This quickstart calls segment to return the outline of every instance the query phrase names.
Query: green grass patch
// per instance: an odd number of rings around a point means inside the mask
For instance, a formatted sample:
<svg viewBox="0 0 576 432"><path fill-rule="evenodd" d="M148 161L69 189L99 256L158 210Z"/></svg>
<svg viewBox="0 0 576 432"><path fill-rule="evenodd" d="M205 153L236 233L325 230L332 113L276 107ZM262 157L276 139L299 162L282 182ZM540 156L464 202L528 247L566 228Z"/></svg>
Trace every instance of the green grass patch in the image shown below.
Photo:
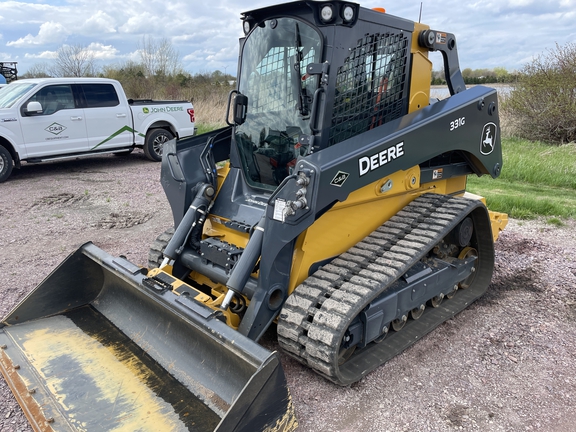
<svg viewBox="0 0 576 432"><path fill-rule="evenodd" d="M196 134L198 135L209 132L223 127L226 126L222 124L208 123L196 123L195 125L197 129L197 133Z"/></svg>
<svg viewBox="0 0 576 432"><path fill-rule="evenodd" d="M572 143L560 146L550 145L538 142L533 142L517 139L503 139L502 143L503 153L503 168L500 180L515 181L537 185L553 186L576 189L576 144Z"/></svg>
<svg viewBox="0 0 576 432"><path fill-rule="evenodd" d="M561 219L553 217L553 218L548 219L547 223L553 225L560 227L566 225Z"/></svg>
<svg viewBox="0 0 576 432"><path fill-rule="evenodd" d="M556 225L563 225L562 219L571 218L576 220L576 145L553 146L514 139L504 139L502 144L504 160L502 174L498 179L494 180L486 176L481 177L469 176L468 181L468 191L486 197L488 207L493 210L507 213L510 217L518 219L532 219L538 217L546 217L549 223Z"/></svg>

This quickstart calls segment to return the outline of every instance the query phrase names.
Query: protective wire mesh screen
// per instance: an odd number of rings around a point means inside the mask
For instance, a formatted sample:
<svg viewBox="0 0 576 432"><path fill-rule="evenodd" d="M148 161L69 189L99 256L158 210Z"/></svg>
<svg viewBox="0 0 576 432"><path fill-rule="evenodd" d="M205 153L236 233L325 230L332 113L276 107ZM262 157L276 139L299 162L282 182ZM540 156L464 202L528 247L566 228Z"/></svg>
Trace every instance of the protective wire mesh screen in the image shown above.
<svg viewBox="0 0 576 432"><path fill-rule="evenodd" d="M332 124L330 132L330 145L335 144L390 121L406 114L408 105L406 100L407 88L407 65L409 49L409 42L407 36L403 34L386 33L382 34L368 35L361 39L345 61L344 65L338 69Z"/></svg>
<svg viewBox="0 0 576 432"><path fill-rule="evenodd" d="M293 85L292 76L294 65L294 60L295 48L291 47L273 47L261 61L256 68L257 74L254 74L249 77L249 88L254 89L254 93L250 101L250 113L279 111L296 105L295 97L298 93L299 89L295 89ZM315 53L314 48L305 53L300 63L300 70L304 73L308 64L313 62ZM306 81L302 85L309 85Z"/></svg>

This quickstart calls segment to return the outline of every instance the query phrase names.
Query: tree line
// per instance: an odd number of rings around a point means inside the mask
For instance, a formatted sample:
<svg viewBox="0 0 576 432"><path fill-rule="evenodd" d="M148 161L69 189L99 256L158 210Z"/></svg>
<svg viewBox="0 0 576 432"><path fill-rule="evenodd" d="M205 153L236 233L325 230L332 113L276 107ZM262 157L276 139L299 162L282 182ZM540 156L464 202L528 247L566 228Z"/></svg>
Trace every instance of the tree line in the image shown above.
<svg viewBox="0 0 576 432"><path fill-rule="evenodd" d="M504 67L496 67L492 69L476 69L466 68L461 71L465 84L469 85L480 84L484 84L505 83L510 84L516 82L519 74L517 71L509 72ZM431 85L446 85L444 70L439 71L433 71L432 74Z"/></svg>
<svg viewBox="0 0 576 432"><path fill-rule="evenodd" d="M98 67L95 57L94 52L84 45L63 45L57 50L55 59L50 63L42 63L33 65L21 78L44 77L64 77L101 76L117 79L126 85L127 91L135 98L145 97L151 93L159 93L159 85L168 87L167 94L174 94L174 87L187 87L191 85L221 84L227 87L229 82L235 82L235 77L218 71L209 72L193 75L185 71L181 64L178 52L167 38L155 38L146 36L141 39L137 45L138 60L129 60L120 64ZM462 70L462 75L466 84L512 83L518 81L518 72L508 72L504 67L497 67L492 69L475 69L467 68ZM444 70L432 72L431 85L446 85Z"/></svg>
<svg viewBox="0 0 576 432"><path fill-rule="evenodd" d="M121 82L128 97L136 99L181 99L192 100L199 97L211 97L216 93L227 94L235 84L235 77L217 70L203 73L191 74L184 70L180 61L179 54L167 38L156 39L151 37L144 37L137 45L138 58L134 60L128 60L121 63L99 66L94 53L89 47L82 45L64 45L59 48L53 61L35 64L25 73L20 75L20 78L73 77L102 77L115 79Z"/></svg>
<svg viewBox="0 0 576 432"><path fill-rule="evenodd" d="M235 81L235 76L216 71L192 75L184 70L179 59L179 54L168 39L164 38L157 39L147 36L141 39L137 46L138 60L128 60L121 64L98 66L95 57L94 52L84 45L64 45L57 50L55 59L50 63L42 63L33 65L21 78L99 76L117 79L126 85L127 91L135 98L146 97L151 91L158 93L158 85L164 85L170 87L187 87L191 85L222 85L226 87ZM518 81L518 72L508 72L504 67L497 67L492 69L475 69L467 68L462 70L462 75L466 84L510 83ZM446 84L443 70L432 72L431 85L442 85ZM174 93L174 89L167 88L167 94Z"/></svg>

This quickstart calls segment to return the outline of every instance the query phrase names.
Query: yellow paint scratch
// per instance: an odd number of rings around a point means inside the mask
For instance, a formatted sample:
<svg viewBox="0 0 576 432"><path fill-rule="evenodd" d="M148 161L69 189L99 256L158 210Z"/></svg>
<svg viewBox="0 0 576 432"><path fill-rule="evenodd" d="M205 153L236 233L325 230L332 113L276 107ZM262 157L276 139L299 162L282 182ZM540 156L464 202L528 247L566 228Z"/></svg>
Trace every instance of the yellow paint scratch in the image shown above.
<svg viewBox="0 0 576 432"><path fill-rule="evenodd" d="M27 357L67 415L69 422L80 431L101 427L104 423L113 425L107 430L116 431L157 431L160 424L163 430L187 430L170 404L159 397L146 385L146 375L152 372L136 358L120 361L113 352L114 348L108 348L86 334L74 324L72 320L63 316L56 316L47 319L46 328L33 331L21 343ZM66 381L70 379L70 374L76 374L86 380L85 388L66 388ZM58 361L64 361L70 368L67 373L56 372Z"/></svg>

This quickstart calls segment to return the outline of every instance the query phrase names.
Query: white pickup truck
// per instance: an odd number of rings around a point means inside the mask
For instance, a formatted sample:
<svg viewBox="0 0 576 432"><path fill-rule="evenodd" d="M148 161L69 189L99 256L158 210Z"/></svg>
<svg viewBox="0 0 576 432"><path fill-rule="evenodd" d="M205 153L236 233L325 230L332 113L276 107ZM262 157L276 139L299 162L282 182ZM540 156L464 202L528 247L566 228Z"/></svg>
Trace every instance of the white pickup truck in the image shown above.
<svg viewBox="0 0 576 432"><path fill-rule="evenodd" d="M194 135L195 118L193 106L189 101L128 100L120 83L114 80L101 78L47 78L18 80L0 89L0 183L8 179L14 167L20 168L23 161L30 163L104 153L128 154L136 147L143 148L145 154L151 161L161 161L163 144L170 139Z"/></svg>

